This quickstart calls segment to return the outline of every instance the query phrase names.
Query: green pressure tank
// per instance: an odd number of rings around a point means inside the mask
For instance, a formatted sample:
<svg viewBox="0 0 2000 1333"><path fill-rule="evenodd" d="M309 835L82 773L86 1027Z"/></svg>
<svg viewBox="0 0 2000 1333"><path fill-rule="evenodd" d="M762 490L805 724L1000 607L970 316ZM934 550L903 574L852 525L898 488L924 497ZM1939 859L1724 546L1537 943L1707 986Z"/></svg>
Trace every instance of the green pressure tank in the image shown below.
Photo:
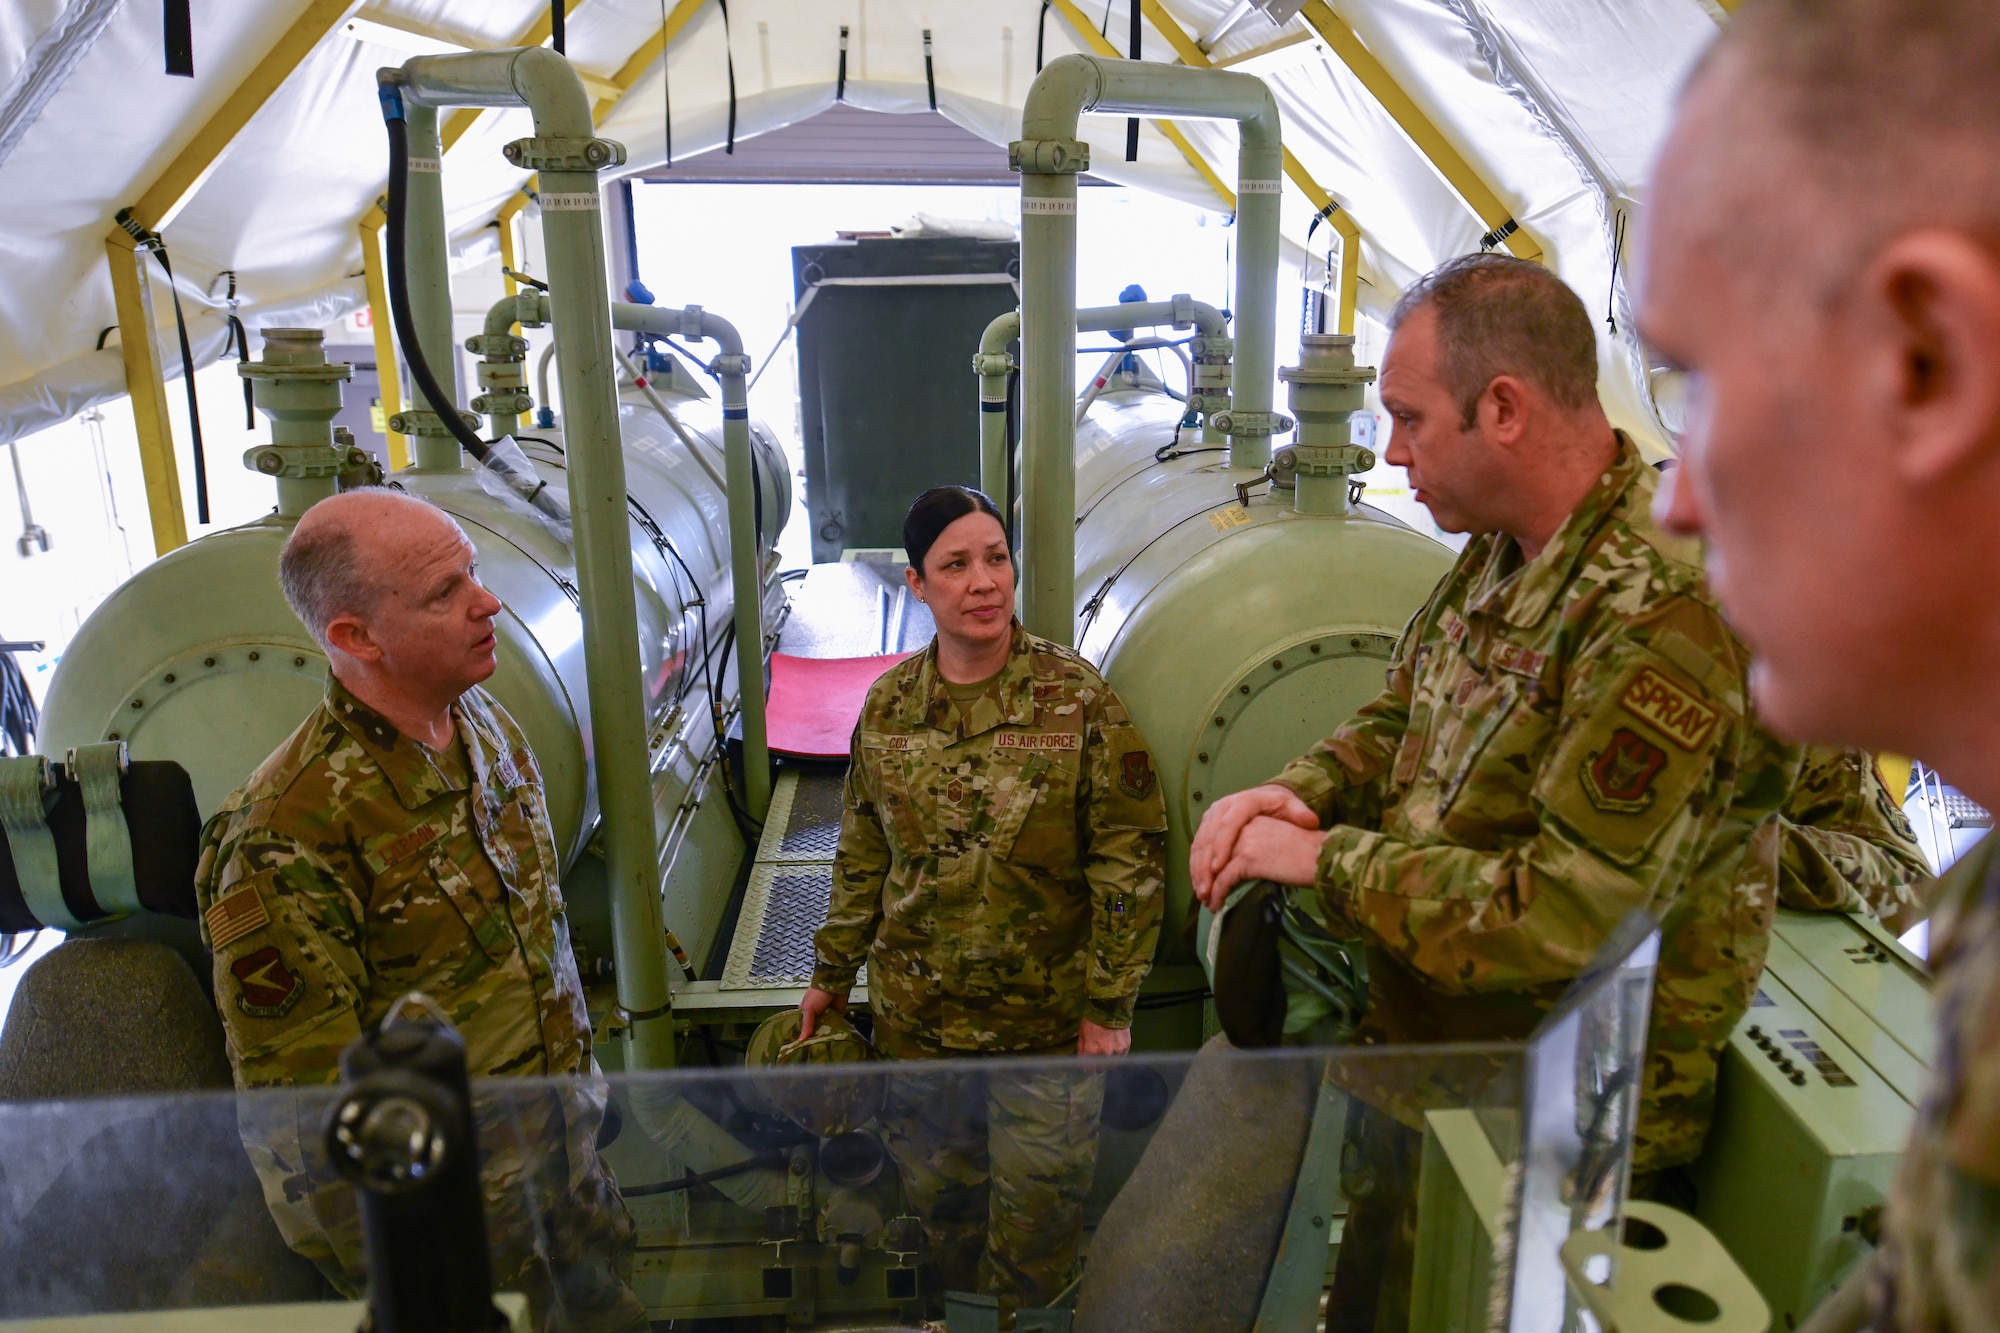
<svg viewBox="0 0 2000 1333"><path fill-rule="evenodd" d="M284 600L277 581L278 556L296 520L282 511L199 539L146 567L104 601L69 642L49 689L40 736L45 754L104 739L124 739L135 759L172 759L188 769L204 817L289 735L318 703L325 681L326 659ZM714 477L724 466L718 406L668 391L674 427L635 389L621 396L636 598L669 924L691 948L705 948L718 924L741 843L726 811L693 808L716 750L707 691L728 661L718 650L732 614L726 496ZM556 842L568 866L582 853L596 823L582 618L571 549L527 506L487 493L476 471L411 467L395 473L391 483L450 512L477 548L480 578L505 604L496 621L499 667L487 687L523 727L544 774ZM789 466L769 430L752 423L763 493L766 625L775 624L784 594L775 577L775 542L792 505ZM520 446L558 494L564 489L561 433L551 427L523 436ZM731 845L681 857L691 827ZM675 859L703 884L665 884ZM733 700L735 687L718 676L714 686Z"/></svg>
<svg viewBox="0 0 2000 1333"><path fill-rule="evenodd" d="M1186 854L1192 832L1215 799L1265 781L1381 691L1394 642L1455 559L1451 549L1351 497L1350 477L1375 465L1372 453L1349 443L1347 422L1374 371L1352 365L1352 337L1308 334L1300 365L1280 373L1290 383L1299 439L1277 448L1271 470L1231 467L1227 450L1204 448L1192 430L1178 430L1183 405L1146 384L1103 393L1077 428L1076 645L1105 673L1149 743L1160 773L1169 821L1169 898L1162 959L1176 958L1191 899Z"/></svg>

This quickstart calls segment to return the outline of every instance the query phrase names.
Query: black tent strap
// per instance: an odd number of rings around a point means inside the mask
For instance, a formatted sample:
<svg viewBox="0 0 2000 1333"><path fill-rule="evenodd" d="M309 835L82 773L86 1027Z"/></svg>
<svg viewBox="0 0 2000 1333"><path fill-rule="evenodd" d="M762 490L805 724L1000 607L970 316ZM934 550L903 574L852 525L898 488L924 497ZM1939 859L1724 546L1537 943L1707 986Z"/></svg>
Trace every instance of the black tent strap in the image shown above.
<svg viewBox="0 0 2000 1333"><path fill-rule="evenodd" d="M237 312L237 276L234 270L227 270L221 275L228 278L226 300L228 311L226 322L228 341L224 345L223 356L227 354L233 344L239 365L248 363L251 359L247 341L247 332ZM243 377L242 382L246 431L254 430L256 424L252 381Z"/></svg>
<svg viewBox="0 0 2000 1333"><path fill-rule="evenodd" d="M1044 51L1046 20L1053 0L1042 0L1037 24L1036 73L1040 73L1044 64Z"/></svg>
<svg viewBox="0 0 2000 1333"><path fill-rule="evenodd" d="M1618 329L1615 314L1616 296L1622 253L1626 234L1627 214L1623 209L1617 209L1615 215L1610 280L1607 297L1607 325L1612 336L1617 337Z"/></svg>
<svg viewBox="0 0 2000 1333"><path fill-rule="evenodd" d="M551 32L551 47L558 55L566 55L566 0L554 0L550 10Z"/></svg>
<svg viewBox="0 0 2000 1333"><path fill-rule="evenodd" d="M1481 250L1490 250L1515 233L1520 229L1520 224L1510 217L1480 238Z"/></svg>
<svg viewBox="0 0 2000 1333"><path fill-rule="evenodd" d="M171 76L194 77L190 0L163 0L165 73Z"/></svg>
<svg viewBox="0 0 2000 1333"><path fill-rule="evenodd" d="M847 77L849 34L849 25L841 25L839 31L837 80L836 85L836 102L843 102Z"/></svg>
<svg viewBox="0 0 2000 1333"><path fill-rule="evenodd" d="M1142 43L1141 0L1129 0L1129 57L1134 60L1142 59ZM1127 117L1125 162L1134 162L1138 160L1140 122L1138 117ZM1107 4L1107 22L1109 9Z"/></svg>
<svg viewBox="0 0 2000 1333"><path fill-rule="evenodd" d="M728 93L727 127L725 149L726 155L733 155L737 123L738 100L733 60L733 46L727 0L717 0L724 26Z"/></svg>
<svg viewBox="0 0 2000 1333"><path fill-rule="evenodd" d="M1306 240L1309 245L1314 232L1321 222L1331 218L1333 214L1339 210L1338 202L1330 199L1328 203L1317 211L1307 227Z"/></svg>
<svg viewBox="0 0 2000 1333"><path fill-rule="evenodd" d="M926 27L922 33L926 81L929 109L934 112L937 110L937 102L934 69L932 31Z"/></svg>
<svg viewBox="0 0 2000 1333"><path fill-rule="evenodd" d="M115 222L134 239L136 249L151 251L165 272L173 303L191 430L198 522L205 525L211 522L204 446L195 379L194 359L183 310L163 238L137 222L127 207L116 214Z"/></svg>

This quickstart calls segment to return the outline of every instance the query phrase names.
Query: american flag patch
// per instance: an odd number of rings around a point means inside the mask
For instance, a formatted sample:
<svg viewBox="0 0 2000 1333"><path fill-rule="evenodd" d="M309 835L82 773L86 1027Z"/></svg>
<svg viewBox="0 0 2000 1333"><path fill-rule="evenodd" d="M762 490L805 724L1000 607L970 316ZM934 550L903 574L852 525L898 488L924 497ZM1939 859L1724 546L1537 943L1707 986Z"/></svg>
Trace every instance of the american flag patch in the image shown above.
<svg viewBox="0 0 2000 1333"><path fill-rule="evenodd" d="M212 950L219 950L270 922L267 911L255 886L246 886L218 900L204 914Z"/></svg>

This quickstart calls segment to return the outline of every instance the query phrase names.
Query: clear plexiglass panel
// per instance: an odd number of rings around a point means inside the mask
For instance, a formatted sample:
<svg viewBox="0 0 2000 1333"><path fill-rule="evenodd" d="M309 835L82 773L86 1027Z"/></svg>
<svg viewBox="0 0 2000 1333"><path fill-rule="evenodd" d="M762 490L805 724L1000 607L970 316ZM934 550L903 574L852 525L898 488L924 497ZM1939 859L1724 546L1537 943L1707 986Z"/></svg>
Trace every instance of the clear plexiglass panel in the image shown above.
<svg viewBox="0 0 2000 1333"><path fill-rule="evenodd" d="M0 1319L354 1300L367 1286L433 1294L467 1278L452 1238L484 1225L483 1280L528 1298L523 1325L614 1329L704 1319L772 1320L771 1327L991 1329L1018 1310L1016 1328L1312 1330L1383 1301L1409 1306L1411 1327L1448 1327L1511 1308L1513 1329L1557 1328L1567 1307L1556 1249L1573 1229L1611 1224L1624 1187L1650 971L1647 939L1627 939L1527 1045L1236 1051L1218 1038L1199 1051L1106 1059L892 1061L762 1069L706 1067L578 1080L489 1080L472 1087L473 1159L448 1130L449 1104L389 1083L0 1105ZM459 1177L478 1214L438 1205ZM354 1171L376 1188L358 1208ZM723 1041L688 1045L729 1058Z"/></svg>

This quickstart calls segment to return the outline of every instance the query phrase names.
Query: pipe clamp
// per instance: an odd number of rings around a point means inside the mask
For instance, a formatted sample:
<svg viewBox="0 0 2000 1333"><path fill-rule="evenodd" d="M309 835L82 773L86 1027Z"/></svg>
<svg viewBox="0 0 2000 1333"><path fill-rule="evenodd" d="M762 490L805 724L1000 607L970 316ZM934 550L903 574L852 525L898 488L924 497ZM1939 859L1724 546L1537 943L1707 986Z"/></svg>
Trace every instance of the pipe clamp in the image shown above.
<svg viewBox="0 0 2000 1333"><path fill-rule="evenodd" d="M485 357L523 360L529 347L526 339L508 334L489 334L484 333L469 336L463 345L468 352Z"/></svg>
<svg viewBox="0 0 2000 1333"><path fill-rule="evenodd" d="M1013 359L1007 352L977 352L973 359L973 370L976 375L983 377L997 377L1009 374L1014 367Z"/></svg>
<svg viewBox="0 0 2000 1333"><path fill-rule="evenodd" d="M535 171L593 171L626 164L627 154L624 145L615 141L595 137L584 139L530 137L509 142L502 151L509 164Z"/></svg>
<svg viewBox="0 0 2000 1333"><path fill-rule="evenodd" d="M1268 437L1292 431L1296 423L1292 418L1278 412L1224 411L1208 418L1211 425L1231 438L1245 438Z"/></svg>
<svg viewBox="0 0 2000 1333"><path fill-rule="evenodd" d="M437 413L420 409L411 409L391 415L389 426L393 432L419 437L440 438L457 438ZM477 415L462 412L461 415L469 427L476 430L480 424Z"/></svg>
<svg viewBox="0 0 2000 1333"><path fill-rule="evenodd" d="M1025 140L1012 141L1009 146L1009 165L1011 170L1024 174L1077 174L1089 170L1089 144L1071 140Z"/></svg>

